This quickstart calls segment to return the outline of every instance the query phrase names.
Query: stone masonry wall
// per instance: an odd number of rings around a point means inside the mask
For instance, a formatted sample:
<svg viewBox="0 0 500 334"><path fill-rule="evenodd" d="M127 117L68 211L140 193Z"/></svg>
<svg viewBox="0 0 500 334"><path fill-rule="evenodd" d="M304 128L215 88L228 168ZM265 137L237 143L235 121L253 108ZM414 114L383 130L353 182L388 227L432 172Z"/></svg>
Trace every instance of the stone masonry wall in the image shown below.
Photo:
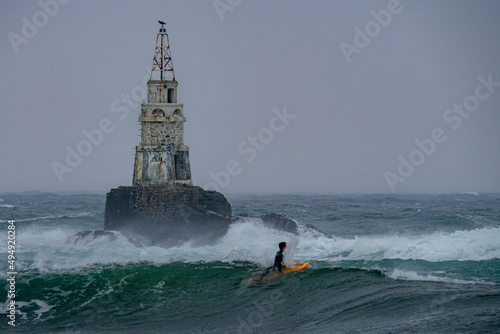
<svg viewBox="0 0 500 334"><path fill-rule="evenodd" d="M141 146L183 146L183 122L143 122L141 129Z"/></svg>

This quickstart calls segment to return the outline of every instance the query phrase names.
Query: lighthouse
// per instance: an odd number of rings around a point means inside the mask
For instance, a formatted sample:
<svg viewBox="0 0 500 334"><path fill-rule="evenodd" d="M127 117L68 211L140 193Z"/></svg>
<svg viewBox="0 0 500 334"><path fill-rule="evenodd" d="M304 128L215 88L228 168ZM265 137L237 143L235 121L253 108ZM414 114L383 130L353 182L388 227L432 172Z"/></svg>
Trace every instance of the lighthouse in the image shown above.
<svg viewBox="0 0 500 334"><path fill-rule="evenodd" d="M80 236L85 237L90 233L95 236L106 235L117 237L113 232L108 235L107 231L120 231L133 242L169 247L177 246L188 241L194 246L212 244L227 234L231 223L238 221L238 217L233 217L231 207L224 195L214 190L208 190L192 185L188 148L183 141L183 125L186 120L183 113L183 105L177 102L177 89L168 36L163 21L159 21L161 26L158 34L150 79L147 83L148 89L147 102L142 104L139 119L141 123L141 143L136 148L133 181L133 186L120 186L109 191L106 196L104 219L104 231L82 231ZM294 221L276 213L259 216L265 226L297 234L297 226ZM246 220L249 215L242 215ZM142 238L135 239L136 234Z"/></svg>
<svg viewBox="0 0 500 334"><path fill-rule="evenodd" d="M183 104L177 102L177 90L178 84L175 77L168 35L163 21L159 21L161 26L156 38L156 44L151 73L147 86L147 102L141 104L139 119L141 130L141 140L135 151L135 155L132 186L120 186L109 191L106 196L104 223L104 230L122 231L128 236L140 235L153 244L170 247L189 240L195 243L204 244L213 242L225 234L232 220L231 206L223 194L192 185L188 146L184 145L183 128L186 119L183 112Z"/></svg>
<svg viewBox="0 0 500 334"><path fill-rule="evenodd" d="M184 145L183 132L185 119L183 111L183 104L177 102L177 91L178 83L175 79L173 63L171 55L169 39L165 26L165 22L159 20L160 28L156 38L156 45L150 79L147 83L147 102L141 104L141 112L138 120L141 124L141 136L140 145L136 147L133 177L133 186L170 185L182 184L192 186L188 146Z"/></svg>

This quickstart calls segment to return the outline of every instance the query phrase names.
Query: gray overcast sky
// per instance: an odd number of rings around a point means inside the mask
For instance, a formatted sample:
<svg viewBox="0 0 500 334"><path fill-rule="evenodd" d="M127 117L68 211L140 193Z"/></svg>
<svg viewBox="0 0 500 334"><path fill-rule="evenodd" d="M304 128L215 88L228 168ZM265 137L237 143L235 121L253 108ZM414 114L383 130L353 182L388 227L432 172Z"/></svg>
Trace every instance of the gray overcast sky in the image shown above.
<svg viewBox="0 0 500 334"><path fill-rule="evenodd" d="M74 0L54 6L55 0L29 1L0 1L0 71L1 75L0 132L0 192L33 190L54 191L106 191L119 185L131 185L135 147L139 142L138 106L130 108L120 97L138 93L152 61L159 18L167 22L176 77L179 83L178 97L188 121L185 125L185 142L189 147L194 184L201 186L214 181L210 174L219 176L219 189L224 193L244 192L389 193L391 181L394 192L500 192L500 86L494 82L500 82L500 1L492 1L394 1L228 1L91 1ZM110 119L113 131L103 135L102 142L91 146L91 152L59 180L53 168L54 161L66 165L67 146L75 150L86 138L82 131L97 129L102 119ZM238 173L223 184L227 162L235 160L239 166ZM285 124L274 121L274 111L296 115ZM465 103L471 111L454 109L452 105ZM259 150L253 148L248 136L257 137ZM414 140L419 140L428 145L419 149ZM491 84L482 85L479 76Z"/></svg>

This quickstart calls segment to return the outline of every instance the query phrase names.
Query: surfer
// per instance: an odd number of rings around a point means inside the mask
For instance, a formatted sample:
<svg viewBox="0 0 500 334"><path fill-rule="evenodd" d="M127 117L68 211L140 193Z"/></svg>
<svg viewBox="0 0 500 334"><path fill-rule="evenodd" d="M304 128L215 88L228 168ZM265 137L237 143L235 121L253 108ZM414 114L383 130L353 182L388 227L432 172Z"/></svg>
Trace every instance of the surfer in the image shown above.
<svg viewBox="0 0 500 334"><path fill-rule="evenodd" d="M301 270L308 266L310 262L302 263L297 263L293 265L285 267L283 263L284 257L283 251L284 252L287 246L286 242L280 242L278 246L279 246L279 250L276 254L273 266L266 268L262 273L255 275L249 282L249 286L255 282L262 282L284 274L293 272Z"/></svg>
<svg viewBox="0 0 500 334"><path fill-rule="evenodd" d="M265 277L269 277L272 273L277 273L281 274L284 267L283 264L283 253L286 247L286 242L280 242L279 245L279 250L276 254L273 266L271 266L265 269L262 273L257 276L256 280L258 281L262 281Z"/></svg>
<svg viewBox="0 0 500 334"><path fill-rule="evenodd" d="M277 270L280 272L282 272L283 266L283 253L286 248L286 242L280 242L279 245L279 250L276 254L274 264L272 268L273 270Z"/></svg>

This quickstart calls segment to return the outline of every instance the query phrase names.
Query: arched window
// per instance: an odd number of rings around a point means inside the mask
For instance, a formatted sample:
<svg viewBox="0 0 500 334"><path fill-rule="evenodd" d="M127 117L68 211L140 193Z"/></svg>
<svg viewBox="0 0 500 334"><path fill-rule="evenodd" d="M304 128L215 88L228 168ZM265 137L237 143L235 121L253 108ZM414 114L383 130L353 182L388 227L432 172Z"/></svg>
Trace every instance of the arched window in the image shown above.
<svg viewBox="0 0 500 334"><path fill-rule="evenodd" d="M161 109L158 108L153 110L152 115L155 117L165 117L165 112Z"/></svg>

